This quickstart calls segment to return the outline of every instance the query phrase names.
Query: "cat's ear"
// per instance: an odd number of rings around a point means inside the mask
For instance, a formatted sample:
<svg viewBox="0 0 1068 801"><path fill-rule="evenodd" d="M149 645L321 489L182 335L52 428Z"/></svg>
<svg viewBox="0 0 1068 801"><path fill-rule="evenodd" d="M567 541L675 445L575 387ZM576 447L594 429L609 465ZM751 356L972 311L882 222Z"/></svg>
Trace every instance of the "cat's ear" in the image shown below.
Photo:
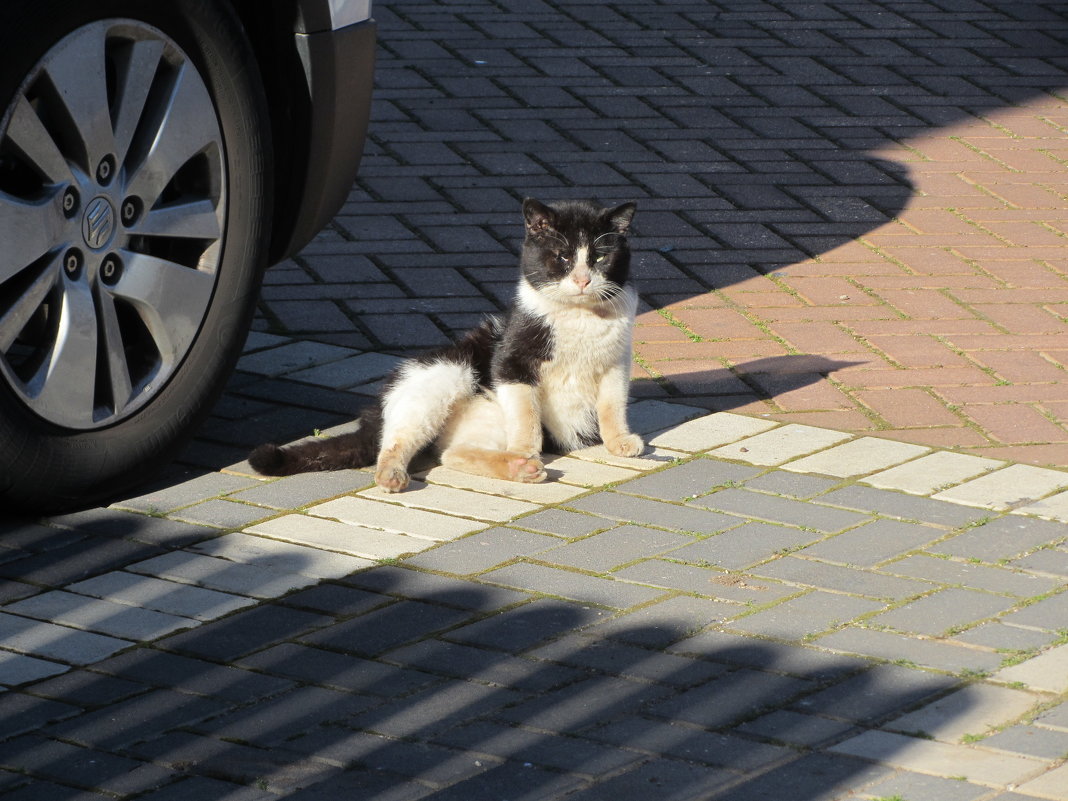
<svg viewBox="0 0 1068 801"><path fill-rule="evenodd" d="M556 215L552 209L534 198L526 198L523 202L523 212L527 232L531 234L541 234L554 228L556 223Z"/></svg>
<svg viewBox="0 0 1068 801"><path fill-rule="evenodd" d="M606 215L615 231L622 235L626 234L628 230L636 210L636 203L632 202L627 202L608 211Z"/></svg>

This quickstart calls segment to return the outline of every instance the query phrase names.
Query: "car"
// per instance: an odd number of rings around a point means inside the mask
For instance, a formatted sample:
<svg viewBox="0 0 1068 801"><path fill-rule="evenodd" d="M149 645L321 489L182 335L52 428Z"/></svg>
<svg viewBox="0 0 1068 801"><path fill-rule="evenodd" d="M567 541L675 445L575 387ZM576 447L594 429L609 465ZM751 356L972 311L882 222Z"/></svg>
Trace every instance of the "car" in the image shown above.
<svg viewBox="0 0 1068 801"><path fill-rule="evenodd" d="M0 284L0 515L13 509L58 510L95 502L128 489L171 458L211 409L239 357L250 325L264 269L301 249L325 225L348 196L359 166L370 113L376 31L369 0L3 0L0 12Z"/></svg>

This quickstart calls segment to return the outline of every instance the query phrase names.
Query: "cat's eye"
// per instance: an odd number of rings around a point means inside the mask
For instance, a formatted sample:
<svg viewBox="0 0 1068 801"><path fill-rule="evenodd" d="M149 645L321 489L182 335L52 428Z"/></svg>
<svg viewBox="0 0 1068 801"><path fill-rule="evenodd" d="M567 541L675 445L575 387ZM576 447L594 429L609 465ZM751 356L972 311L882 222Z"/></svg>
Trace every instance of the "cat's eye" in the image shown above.
<svg viewBox="0 0 1068 801"><path fill-rule="evenodd" d="M599 264L605 261L607 255L601 254L596 257L595 263Z"/></svg>
<svg viewBox="0 0 1068 801"><path fill-rule="evenodd" d="M557 262L561 265L567 264L571 260L567 256L559 253L556 257Z"/></svg>

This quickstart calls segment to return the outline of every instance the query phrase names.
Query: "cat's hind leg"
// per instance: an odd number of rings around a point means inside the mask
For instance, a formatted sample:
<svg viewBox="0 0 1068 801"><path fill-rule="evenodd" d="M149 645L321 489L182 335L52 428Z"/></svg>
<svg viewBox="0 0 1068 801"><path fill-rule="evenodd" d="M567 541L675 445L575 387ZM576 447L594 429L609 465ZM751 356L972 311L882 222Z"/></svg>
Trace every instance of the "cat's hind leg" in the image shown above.
<svg viewBox="0 0 1068 801"><path fill-rule="evenodd" d="M441 451L441 462L444 466L470 474L526 483L536 483L546 480L544 465L537 454L525 453L507 449L507 435L504 412L494 397L488 396L477 396L464 403L451 418L437 444Z"/></svg>
<svg viewBox="0 0 1068 801"><path fill-rule="evenodd" d="M442 452L441 461L444 466L471 474L525 483L538 483L546 480L547 474L540 458L515 452L489 449L468 445L455 445Z"/></svg>
<svg viewBox="0 0 1068 801"><path fill-rule="evenodd" d="M409 485L408 464L417 453L436 439L447 424L450 415L457 406L474 394L476 383L472 368L466 363L441 360L428 363L410 362L404 365L383 397L382 408L382 437L376 465L375 483L386 492L399 492Z"/></svg>

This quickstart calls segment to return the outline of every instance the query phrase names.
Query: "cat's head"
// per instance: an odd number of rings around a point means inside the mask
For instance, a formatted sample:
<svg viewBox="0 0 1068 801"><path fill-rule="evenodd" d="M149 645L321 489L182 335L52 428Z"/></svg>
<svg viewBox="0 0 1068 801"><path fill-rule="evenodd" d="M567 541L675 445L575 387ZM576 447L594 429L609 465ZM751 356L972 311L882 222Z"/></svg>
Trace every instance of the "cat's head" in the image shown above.
<svg viewBox="0 0 1068 801"><path fill-rule="evenodd" d="M526 236L523 245L521 260L523 276L531 286L550 299L563 304L590 305L611 301L617 297L629 278L630 253L626 237L636 206L632 201L609 209L590 201L566 201L547 205L528 197L523 203Z"/></svg>

